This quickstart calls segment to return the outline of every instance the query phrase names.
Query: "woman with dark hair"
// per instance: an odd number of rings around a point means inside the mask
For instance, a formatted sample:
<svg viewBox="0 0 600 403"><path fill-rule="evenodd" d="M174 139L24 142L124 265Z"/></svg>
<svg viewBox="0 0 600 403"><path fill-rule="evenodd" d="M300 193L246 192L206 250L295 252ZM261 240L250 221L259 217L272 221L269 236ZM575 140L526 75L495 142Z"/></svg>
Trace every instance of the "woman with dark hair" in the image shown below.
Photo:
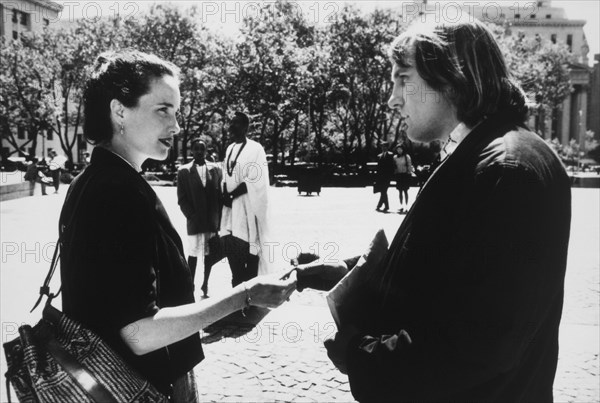
<svg viewBox="0 0 600 403"><path fill-rule="evenodd" d="M175 401L192 402L198 399L192 369L204 358L199 333L203 327L231 313L250 306L275 307L287 299L296 286L293 273L287 280L260 277L241 284L226 295L194 302L192 275L184 257L181 239L172 225L160 200L140 174L142 163L149 158L162 160L166 158L175 136L180 130L176 117L180 104L178 69L173 65L154 56L134 51L101 54L98 58L84 89L84 135L95 145L89 166L73 181L60 216L60 229L62 234L61 261L62 299L64 313L94 330L134 368L160 391Z"/></svg>
<svg viewBox="0 0 600 403"><path fill-rule="evenodd" d="M406 153L404 145L398 145L396 148L396 156L394 157L395 167L395 173L396 187L399 193L400 209L400 214L408 211L409 200L408 191L410 187L410 183L411 177L414 172L414 169L410 155ZM405 204L407 208L403 208Z"/></svg>

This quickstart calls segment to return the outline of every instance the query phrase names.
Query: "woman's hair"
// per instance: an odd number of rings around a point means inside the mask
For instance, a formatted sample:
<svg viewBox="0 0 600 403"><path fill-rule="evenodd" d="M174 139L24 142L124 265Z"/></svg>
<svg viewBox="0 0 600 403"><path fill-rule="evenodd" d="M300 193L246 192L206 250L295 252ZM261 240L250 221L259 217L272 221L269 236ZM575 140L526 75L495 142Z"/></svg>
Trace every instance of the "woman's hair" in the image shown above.
<svg viewBox="0 0 600 403"><path fill-rule="evenodd" d="M144 53L134 50L124 50L116 52L107 52L99 55L91 69L91 73L84 87L83 96L84 118L83 130L85 138L92 144L106 143L112 139L113 133L110 104L114 98L129 108L137 106L139 98L149 92L152 80L168 75L178 78L179 70L174 64L163 60L154 55Z"/></svg>
<svg viewBox="0 0 600 403"><path fill-rule="evenodd" d="M401 67L407 68L415 66L418 73L433 89L442 93L457 109L458 119L469 126L474 125L487 115L502 111L510 113L521 121L525 120L528 109L528 102L522 89L511 77L500 49L493 35L485 25L472 17L466 17L457 22L414 23L392 43L389 53L392 62Z"/></svg>

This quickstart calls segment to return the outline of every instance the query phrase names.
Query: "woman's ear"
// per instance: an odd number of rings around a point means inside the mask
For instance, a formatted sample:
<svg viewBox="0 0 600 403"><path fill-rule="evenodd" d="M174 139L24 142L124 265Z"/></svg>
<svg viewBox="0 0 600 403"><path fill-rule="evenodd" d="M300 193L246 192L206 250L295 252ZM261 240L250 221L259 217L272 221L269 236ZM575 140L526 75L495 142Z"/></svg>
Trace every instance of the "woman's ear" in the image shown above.
<svg viewBox="0 0 600 403"><path fill-rule="evenodd" d="M112 99L110 103L111 114L113 118L115 121L122 122L124 118L125 107L124 106L119 100L116 99Z"/></svg>

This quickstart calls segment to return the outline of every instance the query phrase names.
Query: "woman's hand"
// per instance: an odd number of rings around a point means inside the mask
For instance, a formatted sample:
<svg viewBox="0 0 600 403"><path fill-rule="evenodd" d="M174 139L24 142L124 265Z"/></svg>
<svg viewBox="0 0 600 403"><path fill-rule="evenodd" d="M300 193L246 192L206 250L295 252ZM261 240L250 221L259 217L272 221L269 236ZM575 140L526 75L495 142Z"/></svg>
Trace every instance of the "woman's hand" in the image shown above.
<svg viewBox="0 0 600 403"><path fill-rule="evenodd" d="M297 279L295 270L281 276L281 274L259 276L246 282L246 286L251 300L251 305L268 308L273 308L277 307L287 300L296 288Z"/></svg>

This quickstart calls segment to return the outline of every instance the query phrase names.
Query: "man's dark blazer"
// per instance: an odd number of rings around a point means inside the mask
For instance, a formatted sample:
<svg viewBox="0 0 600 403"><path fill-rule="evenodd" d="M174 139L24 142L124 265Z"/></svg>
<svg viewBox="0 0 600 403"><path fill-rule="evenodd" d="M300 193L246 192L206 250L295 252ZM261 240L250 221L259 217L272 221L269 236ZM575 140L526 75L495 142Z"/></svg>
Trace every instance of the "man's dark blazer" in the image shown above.
<svg viewBox="0 0 600 403"><path fill-rule="evenodd" d="M398 231L377 273L367 281L365 300L370 312L361 325L361 333L350 342L347 352L347 368L353 396L360 401L550 401L558 354L558 333L563 301L564 281L570 226L570 182L559 159L540 137L516 124L510 116L502 115L483 120L460 144L452 155L443 162L424 187Z"/></svg>
<svg viewBox="0 0 600 403"><path fill-rule="evenodd" d="M180 167L178 173L177 188L178 202L181 209L187 220L187 231L188 235L210 232L218 232L220 225L222 207L221 202L221 191L222 171L217 165L206 161L208 171L207 176L206 185L203 184L198 173L194 161Z"/></svg>
<svg viewBox="0 0 600 403"><path fill-rule="evenodd" d="M377 169L374 186L374 193L385 192L389 188L391 179L392 179L395 169L394 154L388 151L385 152L378 155L378 160Z"/></svg>

